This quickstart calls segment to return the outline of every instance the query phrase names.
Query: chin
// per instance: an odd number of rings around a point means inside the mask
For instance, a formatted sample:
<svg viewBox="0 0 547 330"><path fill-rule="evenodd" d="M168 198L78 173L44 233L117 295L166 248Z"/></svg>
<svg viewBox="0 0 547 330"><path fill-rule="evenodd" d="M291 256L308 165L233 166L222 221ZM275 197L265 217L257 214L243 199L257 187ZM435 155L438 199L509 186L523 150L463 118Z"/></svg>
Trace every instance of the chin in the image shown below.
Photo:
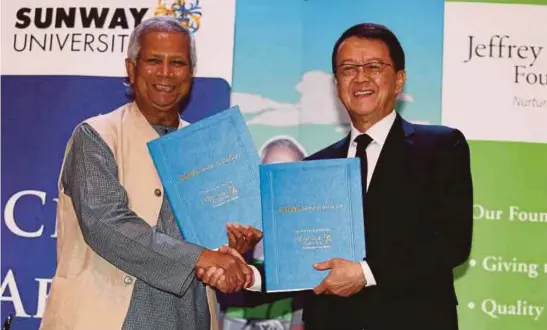
<svg viewBox="0 0 547 330"><path fill-rule="evenodd" d="M181 98L177 97L170 97L166 98L165 97L161 98L151 99L151 100L155 105L163 107L170 107L175 105L178 103L180 103Z"/></svg>
<svg viewBox="0 0 547 330"><path fill-rule="evenodd" d="M356 114L357 115L365 115L374 112L377 107L377 102L374 100L353 100L349 102L347 102L347 109L351 109L351 112Z"/></svg>
<svg viewBox="0 0 547 330"><path fill-rule="evenodd" d="M365 109L358 109L350 112L355 116L361 117L368 116L369 116L375 112L375 109L372 109L369 108Z"/></svg>
<svg viewBox="0 0 547 330"><path fill-rule="evenodd" d="M159 111L169 111L171 110L175 107L177 107L177 103L168 103L156 102L152 102L153 106Z"/></svg>

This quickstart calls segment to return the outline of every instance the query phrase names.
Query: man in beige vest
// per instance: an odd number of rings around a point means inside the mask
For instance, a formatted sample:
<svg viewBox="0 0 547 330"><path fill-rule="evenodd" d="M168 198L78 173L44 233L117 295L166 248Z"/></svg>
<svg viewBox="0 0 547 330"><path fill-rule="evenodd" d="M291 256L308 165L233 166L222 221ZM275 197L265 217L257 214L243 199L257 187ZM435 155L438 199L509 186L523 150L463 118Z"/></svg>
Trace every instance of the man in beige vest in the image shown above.
<svg viewBox="0 0 547 330"><path fill-rule="evenodd" d="M102 329L188 329L207 330L216 327L214 291L209 289L196 276L196 270L219 279L216 283L222 292L234 292L250 286L253 281L253 272L243 261L235 250L225 247L216 252L184 241L178 229L155 168L145 144L159 136L188 125L179 116L180 103L189 95L196 61L192 35L175 20L167 17L155 17L140 24L131 35L126 64L129 82L134 94L134 101L106 114L89 119L77 126L67 146L59 181L57 267L48 299L41 329Z"/></svg>

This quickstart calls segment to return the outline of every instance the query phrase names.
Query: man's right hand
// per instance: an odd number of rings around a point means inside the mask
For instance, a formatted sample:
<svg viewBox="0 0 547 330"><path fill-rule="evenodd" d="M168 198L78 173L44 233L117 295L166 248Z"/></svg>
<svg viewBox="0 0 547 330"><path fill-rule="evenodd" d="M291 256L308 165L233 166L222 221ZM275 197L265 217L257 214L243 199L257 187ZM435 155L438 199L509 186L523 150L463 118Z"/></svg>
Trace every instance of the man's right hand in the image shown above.
<svg viewBox="0 0 547 330"><path fill-rule="evenodd" d="M253 278L252 271L239 254L235 253L226 253L226 251L220 252L208 250L204 250L196 264L196 272L199 278L206 284L217 288L223 292L227 293L236 292L252 284Z"/></svg>

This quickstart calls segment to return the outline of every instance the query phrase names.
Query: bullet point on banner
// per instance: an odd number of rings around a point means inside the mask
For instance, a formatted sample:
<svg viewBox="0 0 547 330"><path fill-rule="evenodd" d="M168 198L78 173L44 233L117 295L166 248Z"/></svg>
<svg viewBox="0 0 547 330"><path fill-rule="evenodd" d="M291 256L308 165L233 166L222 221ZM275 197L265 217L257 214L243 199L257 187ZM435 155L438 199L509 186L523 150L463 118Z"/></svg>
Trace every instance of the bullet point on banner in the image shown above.
<svg viewBox="0 0 547 330"><path fill-rule="evenodd" d="M473 259L472 258L469 262L469 265L472 267L476 265L476 261Z"/></svg>
<svg viewBox="0 0 547 330"><path fill-rule="evenodd" d="M469 302L468 304L468 308L470 309L474 309L475 308L475 304L473 302Z"/></svg>

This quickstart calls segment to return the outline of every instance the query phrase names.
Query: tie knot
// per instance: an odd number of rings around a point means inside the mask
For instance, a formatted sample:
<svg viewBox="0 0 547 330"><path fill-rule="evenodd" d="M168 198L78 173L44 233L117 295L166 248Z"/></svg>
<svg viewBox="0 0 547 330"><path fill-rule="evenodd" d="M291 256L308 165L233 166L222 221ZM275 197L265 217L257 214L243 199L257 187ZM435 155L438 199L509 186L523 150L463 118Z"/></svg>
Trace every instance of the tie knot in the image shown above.
<svg viewBox="0 0 547 330"><path fill-rule="evenodd" d="M357 143L357 148L361 150L365 150L366 148L373 140L369 135L365 134L362 134L357 137L356 137L354 141Z"/></svg>

